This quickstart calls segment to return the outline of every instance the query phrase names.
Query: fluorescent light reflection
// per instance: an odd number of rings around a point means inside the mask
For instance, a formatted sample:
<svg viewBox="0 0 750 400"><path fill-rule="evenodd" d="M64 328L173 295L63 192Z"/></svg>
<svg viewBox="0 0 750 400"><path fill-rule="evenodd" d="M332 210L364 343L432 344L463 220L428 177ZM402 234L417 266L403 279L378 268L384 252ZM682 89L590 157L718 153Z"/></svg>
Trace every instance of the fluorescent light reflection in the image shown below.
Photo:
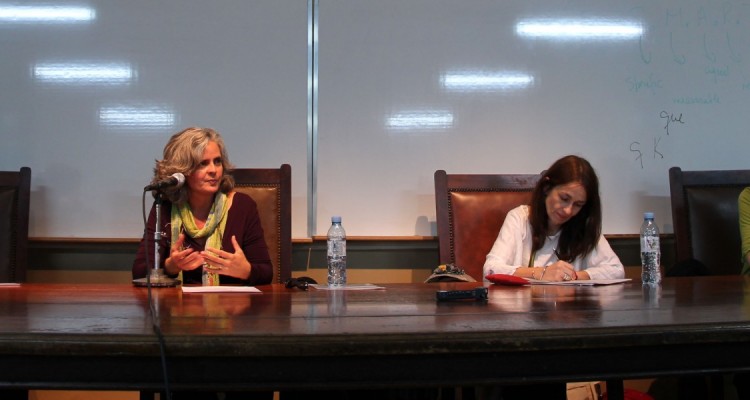
<svg viewBox="0 0 750 400"><path fill-rule="evenodd" d="M577 20L555 19L541 19L539 20L524 20L517 23L516 28L516 34L522 37L556 40L626 40L638 38L643 34L643 27L641 23L626 21L615 21L603 19Z"/></svg>
<svg viewBox="0 0 750 400"><path fill-rule="evenodd" d="M173 128L176 119L174 111L168 107L162 106L125 106L117 105L101 107L99 111L99 120L101 126L112 128L137 129L168 128Z"/></svg>
<svg viewBox="0 0 750 400"><path fill-rule="evenodd" d="M53 6L20 6L0 5L0 23L83 23L92 21L96 19L96 14L95 10L87 7Z"/></svg>
<svg viewBox="0 0 750 400"><path fill-rule="evenodd" d="M448 72L441 76L441 83L444 89L450 91L481 92L515 90L523 89L533 85L534 81L533 76L527 74L512 72L503 72L495 73L462 71L464 72Z"/></svg>
<svg viewBox="0 0 750 400"><path fill-rule="evenodd" d="M129 64L104 64L82 63L50 63L46 64L38 64L33 67L33 78L38 81L47 83L58 84L86 84L109 85L126 85L131 83L136 78L137 74Z"/></svg>
<svg viewBox="0 0 750 400"><path fill-rule="evenodd" d="M416 111L414 112L404 112L396 113L388 117L386 125L389 129L400 130L428 130L447 129L453 127L454 118L452 113L444 111Z"/></svg>

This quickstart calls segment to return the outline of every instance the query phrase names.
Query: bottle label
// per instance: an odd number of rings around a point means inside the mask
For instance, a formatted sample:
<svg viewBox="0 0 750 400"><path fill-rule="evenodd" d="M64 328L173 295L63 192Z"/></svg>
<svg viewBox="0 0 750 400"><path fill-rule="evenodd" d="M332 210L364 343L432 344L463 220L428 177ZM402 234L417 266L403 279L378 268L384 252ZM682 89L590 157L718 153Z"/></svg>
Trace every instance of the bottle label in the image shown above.
<svg viewBox="0 0 750 400"><path fill-rule="evenodd" d="M342 240L329 240L327 247L327 255L330 257L337 256L346 255L346 241Z"/></svg>
<svg viewBox="0 0 750 400"><path fill-rule="evenodd" d="M653 251L660 252L660 244L659 237L651 236L645 236L641 238L641 251L644 252L655 252Z"/></svg>

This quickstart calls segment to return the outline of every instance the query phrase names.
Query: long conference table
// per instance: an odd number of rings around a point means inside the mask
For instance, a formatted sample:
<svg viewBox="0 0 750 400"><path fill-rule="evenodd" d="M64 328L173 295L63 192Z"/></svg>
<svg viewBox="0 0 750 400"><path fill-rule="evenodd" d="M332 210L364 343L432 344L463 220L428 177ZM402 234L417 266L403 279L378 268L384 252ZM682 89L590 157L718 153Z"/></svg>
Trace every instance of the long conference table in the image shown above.
<svg viewBox="0 0 750 400"><path fill-rule="evenodd" d="M0 289L0 388L59 389L163 390L165 368L171 390L307 390L311 389L433 387L621 379L750 370L750 278L723 276L719 277L666 278L659 288L644 287L637 281L605 286L504 286L476 283L384 284L380 290L336 291L288 288L278 284L257 287L262 293L184 293L179 287L145 289L127 284L28 284ZM436 290L471 289L483 285L489 287L488 301L436 302ZM153 326L155 321L163 338L163 348Z"/></svg>

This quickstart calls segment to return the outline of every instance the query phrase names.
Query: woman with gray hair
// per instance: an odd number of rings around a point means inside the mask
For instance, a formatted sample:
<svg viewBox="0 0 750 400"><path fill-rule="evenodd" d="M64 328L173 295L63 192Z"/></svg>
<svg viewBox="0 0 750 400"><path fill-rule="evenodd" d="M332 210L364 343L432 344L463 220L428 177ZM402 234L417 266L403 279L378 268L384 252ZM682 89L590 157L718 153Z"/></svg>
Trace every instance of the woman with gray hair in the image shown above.
<svg viewBox="0 0 750 400"><path fill-rule="evenodd" d="M206 285L233 284L258 285L272 283L273 269L255 201L248 195L234 191L234 181L229 173L233 167L229 160L223 140L217 131L207 128L191 127L173 135L164 148L162 161L157 159L152 183L161 182L178 172L185 176L185 184L161 189L166 200L163 204L160 225L163 234L161 242L161 266L167 275L178 278L187 284L196 283ZM153 243L146 243L154 237L156 213L152 207L147 223L147 232L140 244L132 270L133 279L144 278L148 271L146 259L153 266L153 250Z"/></svg>

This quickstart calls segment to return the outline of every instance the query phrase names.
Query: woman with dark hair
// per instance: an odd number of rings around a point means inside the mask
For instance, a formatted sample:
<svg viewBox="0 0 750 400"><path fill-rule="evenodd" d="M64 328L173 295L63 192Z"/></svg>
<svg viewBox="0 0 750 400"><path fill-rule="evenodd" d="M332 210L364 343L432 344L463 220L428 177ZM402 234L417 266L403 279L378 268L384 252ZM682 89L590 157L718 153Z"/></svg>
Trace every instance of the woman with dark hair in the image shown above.
<svg viewBox="0 0 750 400"><path fill-rule="evenodd" d="M508 213L498 236L485 262L483 274L506 274L547 281L566 281L580 279L615 279L624 277L624 267L601 233L602 215L598 179L594 170L587 160L570 154L556 161L543 173L532 194L531 204L519 206Z"/></svg>
<svg viewBox="0 0 750 400"><path fill-rule="evenodd" d="M517 207L509 211L484 266L484 275L495 274L505 274L547 281L564 281L590 279L612 279L624 277L624 267L601 233L602 216L598 180L595 172L589 162L578 156L569 155L554 162L542 175L533 191L530 204ZM550 383L529 385L510 385L476 388L477 398L492 399L517 399L538 398L562 400L566 398L566 383Z"/></svg>
<svg viewBox="0 0 750 400"><path fill-rule="evenodd" d="M173 135L165 146L162 160L158 160L154 169L153 182L160 182L176 173L183 173L186 184L161 190L167 201L163 203L160 224L164 234L161 243L161 263L167 275L179 277L184 283L194 283L206 285L233 284L257 285L271 283L273 275L273 269L255 201L247 195L234 191L234 181L229 173L233 167L229 161L223 140L217 131L207 128L191 127ZM141 243L132 268L133 278L144 278L147 273L147 256L153 266L153 250L153 244L147 246L144 238ZM152 207L147 223L148 229L145 238L154 238L155 211Z"/></svg>

